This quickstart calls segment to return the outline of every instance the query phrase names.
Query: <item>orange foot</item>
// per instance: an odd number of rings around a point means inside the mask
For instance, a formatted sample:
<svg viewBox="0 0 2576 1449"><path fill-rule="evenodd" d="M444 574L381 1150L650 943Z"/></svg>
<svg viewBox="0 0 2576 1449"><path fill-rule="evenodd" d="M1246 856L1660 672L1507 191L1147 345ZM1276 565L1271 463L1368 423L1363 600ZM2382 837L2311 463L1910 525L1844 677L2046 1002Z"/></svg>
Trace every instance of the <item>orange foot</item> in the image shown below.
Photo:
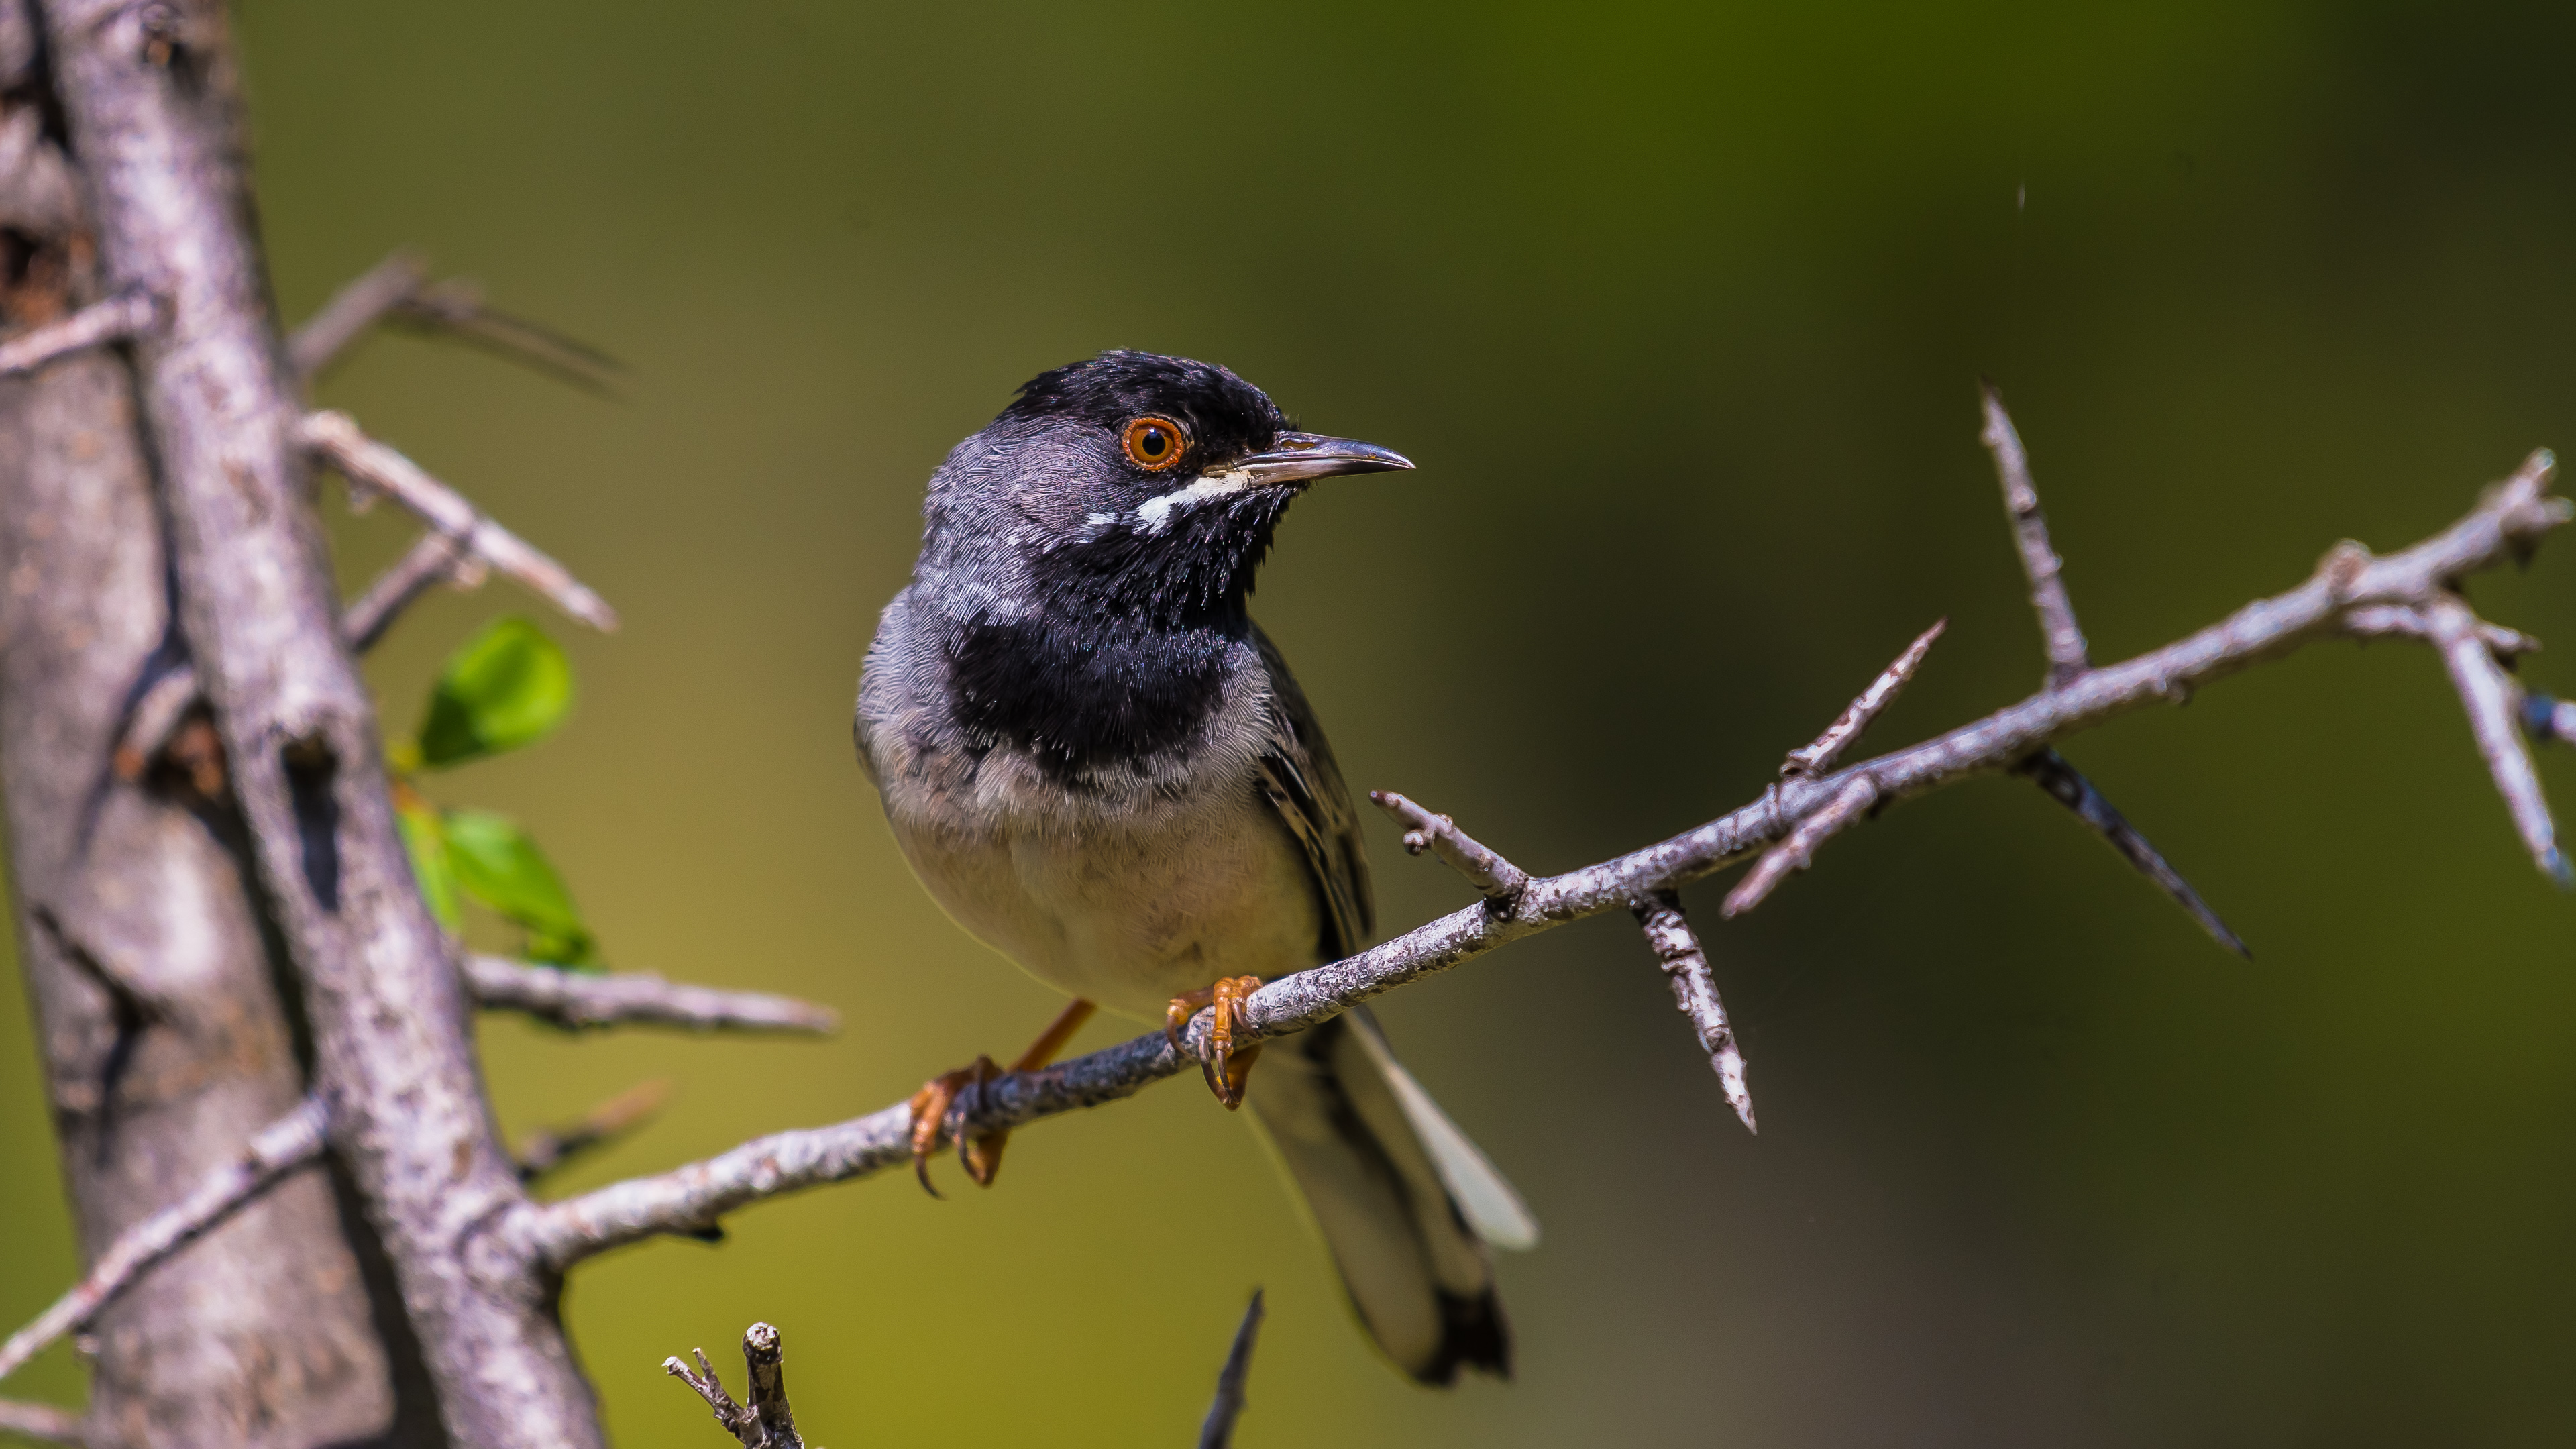
<svg viewBox="0 0 2576 1449"><path fill-rule="evenodd" d="M1213 1008L1207 1053L1202 1059L1203 1073L1213 1094L1229 1111L1241 1106L1249 1075L1261 1051L1260 1043L1249 1044L1238 1054L1233 1047L1234 1024L1246 999L1264 983L1260 977L1247 975L1219 980L1210 987L1174 998L1167 1008L1166 1037L1177 1050L1181 1046L1181 1031L1201 1008Z"/></svg>
<svg viewBox="0 0 2576 1449"><path fill-rule="evenodd" d="M979 1055L973 1065L932 1078L910 1100L911 1126L910 1149L919 1182L935 1198L943 1197L930 1180L928 1163L943 1134L952 1137L968 1177L979 1186L990 1187L996 1176L1010 1133L1004 1130L970 1138L965 1127L980 1103L983 1088L1004 1074L989 1056ZM1041 1037L1008 1068L1012 1073L1035 1071L1047 1065L1096 1009L1092 1001L1077 999L1069 1003Z"/></svg>

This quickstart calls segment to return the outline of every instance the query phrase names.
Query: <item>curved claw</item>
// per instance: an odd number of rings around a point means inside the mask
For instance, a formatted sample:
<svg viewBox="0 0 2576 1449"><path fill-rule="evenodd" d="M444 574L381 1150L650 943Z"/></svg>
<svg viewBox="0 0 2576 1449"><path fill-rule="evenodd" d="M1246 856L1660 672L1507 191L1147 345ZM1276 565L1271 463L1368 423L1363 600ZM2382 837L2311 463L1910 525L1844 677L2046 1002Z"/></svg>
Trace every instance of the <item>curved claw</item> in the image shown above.
<svg viewBox="0 0 2576 1449"><path fill-rule="evenodd" d="M989 1186L997 1172L1001 1143L1008 1135L1001 1134L970 1144L965 1128L973 1107L980 1105L981 1088L1000 1072L989 1056L980 1055L972 1066L943 1074L924 1084L909 1101L912 1123L909 1146L918 1182L935 1199L945 1200L930 1178L928 1164L945 1129L954 1135L970 1178L980 1186ZM971 1089L975 1097L961 1102L961 1090Z"/></svg>
<svg viewBox="0 0 2576 1449"><path fill-rule="evenodd" d="M1200 1008L1211 1008L1211 1026L1201 1060L1203 1076L1216 1099L1230 1110L1240 1107L1250 1071L1260 1052L1259 1043L1251 1044L1238 1053L1234 1048L1234 1025L1246 999L1263 984L1261 978L1249 975L1223 979L1204 989L1173 999L1167 1008L1165 1035L1177 1051L1181 1046L1181 1031Z"/></svg>

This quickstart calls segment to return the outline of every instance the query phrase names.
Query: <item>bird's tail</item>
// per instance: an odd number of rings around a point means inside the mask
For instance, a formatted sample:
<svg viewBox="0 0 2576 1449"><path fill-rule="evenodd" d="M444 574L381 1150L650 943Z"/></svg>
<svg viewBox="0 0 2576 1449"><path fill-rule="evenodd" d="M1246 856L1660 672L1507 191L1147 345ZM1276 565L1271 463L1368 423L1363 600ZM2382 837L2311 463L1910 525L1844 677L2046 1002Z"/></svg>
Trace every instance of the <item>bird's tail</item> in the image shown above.
<svg viewBox="0 0 2576 1449"><path fill-rule="evenodd" d="M1391 1055L1373 1019L1362 1008L1267 1046L1247 1098L1261 1135L1291 1180L1338 1268L1356 1313L1381 1349L1406 1373L1426 1385L1451 1385L1462 1367L1510 1377L1510 1335L1498 1299L1489 1245L1518 1250L1535 1246L1539 1229L1514 1190Z"/></svg>

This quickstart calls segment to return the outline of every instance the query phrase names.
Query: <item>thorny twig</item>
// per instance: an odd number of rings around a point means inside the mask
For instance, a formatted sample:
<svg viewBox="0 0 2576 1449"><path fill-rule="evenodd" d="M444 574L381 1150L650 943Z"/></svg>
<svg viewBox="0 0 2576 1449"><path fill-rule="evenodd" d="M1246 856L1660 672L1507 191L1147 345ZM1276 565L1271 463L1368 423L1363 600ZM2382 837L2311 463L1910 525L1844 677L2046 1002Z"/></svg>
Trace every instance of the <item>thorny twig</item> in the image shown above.
<svg viewBox="0 0 2576 1449"><path fill-rule="evenodd" d="M617 616L604 600L574 577L561 564L526 543L395 449L366 436L346 414L324 410L304 417L297 436L305 446L359 488L386 493L435 529L461 541L475 556L550 600L571 617L606 632L617 628Z"/></svg>
<svg viewBox="0 0 2576 1449"><path fill-rule="evenodd" d="M1263 1291L1256 1288L1234 1335L1219 1376L1216 1391L1200 1433L1197 1449L1229 1449L1237 1420L1247 1406L1247 1388L1251 1362L1265 1312Z"/></svg>
<svg viewBox="0 0 2576 1449"><path fill-rule="evenodd" d="M796 1429L783 1382L781 1335L768 1323L755 1323L744 1334L743 1349L747 1367L749 1405L740 1404L732 1399L701 1349L692 1349L699 1369L694 1373L676 1357L665 1358L664 1372L681 1380L708 1403L718 1423L746 1449L803 1449L803 1442Z"/></svg>
<svg viewBox="0 0 2576 1449"><path fill-rule="evenodd" d="M838 1029L839 1014L830 1008L768 993L721 990L675 983L651 972L589 972L527 963L471 952L461 962L468 990L480 1007L518 1011L569 1031L623 1024L663 1025L698 1030L736 1030L825 1033Z"/></svg>
<svg viewBox="0 0 2576 1449"><path fill-rule="evenodd" d="M300 379L309 384L373 324L391 319L479 344L593 393L609 393L608 377L620 370L618 362L599 351L540 326L487 307L476 287L458 278L430 284L426 262L416 254L400 250L346 285L298 329L288 341L289 357Z"/></svg>
<svg viewBox="0 0 2576 1449"><path fill-rule="evenodd" d="M2041 626L2050 688L2064 688L2090 668L2086 641L2078 625L2061 575L2062 561L2052 547L2024 449L1996 388L1989 384L1982 388L1984 424L1981 439L1993 456L2006 507Z"/></svg>
<svg viewBox="0 0 2576 1449"><path fill-rule="evenodd" d="M1691 1021L1696 1036L1718 1076L1727 1101L1750 1132L1758 1132L1740 1046L1718 994L1706 952L1684 913L1677 890L1657 889L1631 907L1669 982L1678 1008Z"/></svg>
<svg viewBox="0 0 2576 1449"><path fill-rule="evenodd" d="M1419 855L1430 850L1475 885L1490 901L1508 902L1529 883L1526 873L1458 828L1451 816L1434 814L1397 792L1372 790L1368 797L1406 830L1402 842L1409 853Z"/></svg>
<svg viewBox="0 0 2576 1449"><path fill-rule="evenodd" d="M668 1079L647 1079L594 1108L578 1121L536 1130L520 1141L513 1154L520 1181L528 1185L560 1169L577 1157L611 1144L645 1124L667 1104L673 1090Z"/></svg>
<svg viewBox="0 0 2576 1449"><path fill-rule="evenodd" d="M39 1316L0 1345L0 1378L16 1370L53 1340L89 1321L139 1276L244 1205L284 1175L321 1154L328 1112L320 1098L309 1098L294 1111L254 1135L241 1158L208 1176L178 1203L131 1226L109 1245L82 1280Z"/></svg>
<svg viewBox="0 0 2576 1449"><path fill-rule="evenodd" d="M1947 619L1941 619L1924 631L1812 743L1790 752L1780 771L1784 777L1810 776L1829 768L1879 714L1891 704L1920 667L1931 647L1946 629Z"/></svg>
<svg viewBox="0 0 2576 1449"><path fill-rule="evenodd" d="M1916 745L1814 778L1783 780L1745 807L1663 842L1558 876L1532 878L1506 908L1484 900L1343 960L1273 981L1249 997L1234 1026L1238 1042L1301 1030L1406 983L1459 965L1503 944L1685 884L1764 851L1867 779L1879 809L1976 774L2004 772L2043 746L2120 714L2186 697L2193 689L2337 631L2347 611L2389 604L2426 606L2453 580L2522 554L2570 518L2570 506L2545 492L2552 461L2544 451L2483 497L2477 507L2438 535L2381 559L2339 550L2308 580L2158 650L2104 667ZM513 1213L503 1230L539 1262L557 1268L645 1236L703 1228L739 1206L822 1183L858 1177L910 1161L910 1109L898 1102L868 1116L824 1128L778 1133L689 1166ZM985 1086L969 1119L949 1128L980 1136L1131 1094L1152 1082L1196 1066L1209 1026L1205 1014L1191 1022L1177 1051L1158 1032L1035 1072L1004 1075Z"/></svg>

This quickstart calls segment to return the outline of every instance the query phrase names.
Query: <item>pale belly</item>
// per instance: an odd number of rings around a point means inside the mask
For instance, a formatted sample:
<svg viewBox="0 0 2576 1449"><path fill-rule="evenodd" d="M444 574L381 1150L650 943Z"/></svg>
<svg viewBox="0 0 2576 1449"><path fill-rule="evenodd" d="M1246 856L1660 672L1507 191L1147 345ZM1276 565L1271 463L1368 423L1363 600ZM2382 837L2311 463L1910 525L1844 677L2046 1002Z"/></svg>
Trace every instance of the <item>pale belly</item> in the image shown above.
<svg viewBox="0 0 2576 1449"><path fill-rule="evenodd" d="M1155 825L1142 829L1101 825L1045 831L1007 821L971 834L921 830L893 820L895 836L920 878L954 921L1049 985L1128 1017L1160 1021L1168 1000L1233 975L1273 978L1315 965L1320 921L1304 855L1249 788L1240 800L1209 800L1195 809L1163 811Z"/></svg>

